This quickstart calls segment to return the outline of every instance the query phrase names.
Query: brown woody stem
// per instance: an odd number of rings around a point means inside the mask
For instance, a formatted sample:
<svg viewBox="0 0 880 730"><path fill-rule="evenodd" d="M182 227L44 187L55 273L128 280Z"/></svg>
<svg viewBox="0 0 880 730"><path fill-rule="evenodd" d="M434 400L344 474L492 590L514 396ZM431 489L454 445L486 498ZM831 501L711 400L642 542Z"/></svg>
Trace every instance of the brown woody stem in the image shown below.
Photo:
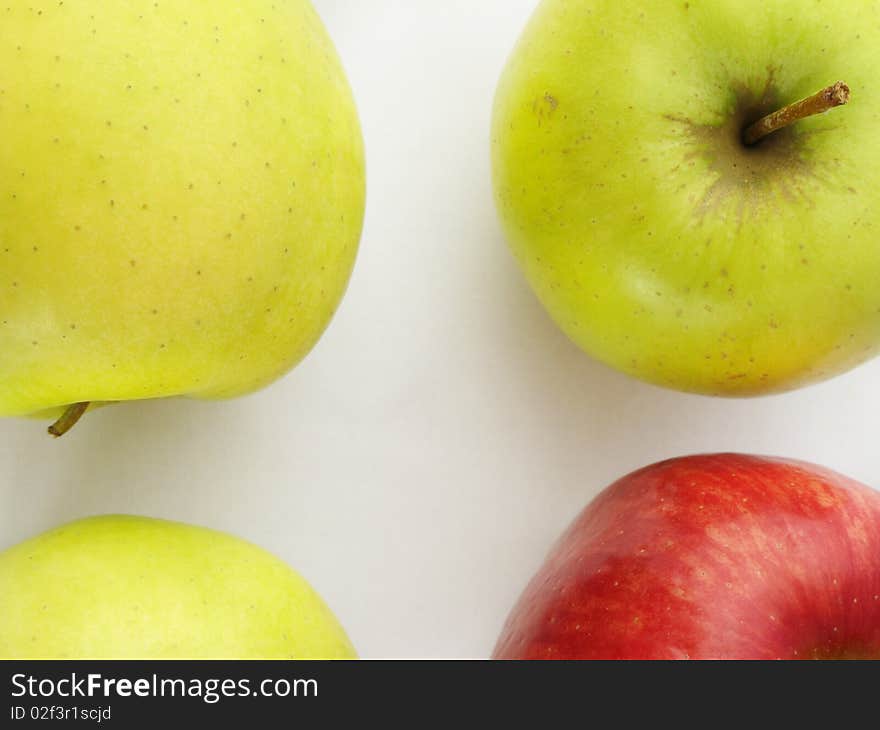
<svg viewBox="0 0 880 730"><path fill-rule="evenodd" d="M60 418L48 428L48 433L57 438L62 436L68 432L80 419L89 407L89 402L83 402L70 405L64 412Z"/></svg>
<svg viewBox="0 0 880 730"><path fill-rule="evenodd" d="M823 113L835 107L843 105L849 102L851 94L847 84L840 81L809 97L789 105L762 118L747 128L743 134L743 143L750 147L768 135L807 117Z"/></svg>

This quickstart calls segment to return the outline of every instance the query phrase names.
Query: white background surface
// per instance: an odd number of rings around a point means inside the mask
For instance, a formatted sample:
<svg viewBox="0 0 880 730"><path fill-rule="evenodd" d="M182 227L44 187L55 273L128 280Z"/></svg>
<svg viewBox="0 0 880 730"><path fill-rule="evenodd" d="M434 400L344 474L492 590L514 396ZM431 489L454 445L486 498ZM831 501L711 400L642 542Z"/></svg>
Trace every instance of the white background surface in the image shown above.
<svg viewBox="0 0 880 730"><path fill-rule="evenodd" d="M368 209L361 251L349 290L336 318L311 356L285 379L257 395L221 404L177 400L135 403L93 412L67 437L53 443L40 421L0 421L0 549L73 518L107 512L135 513L196 523L236 533L277 553L306 576L330 603L364 657L487 657L510 607L560 531L601 488L631 470L662 458L702 451L735 450L795 457L822 463L871 484L880 485L880 361L824 384L772 399L729 401L682 395L641 384L595 363L572 346L544 314L508 253L495 218L490 186L488 132L492 96L501 68L537 0L316 0L318 9L336 42L359 104L368 154Z"/></svg>

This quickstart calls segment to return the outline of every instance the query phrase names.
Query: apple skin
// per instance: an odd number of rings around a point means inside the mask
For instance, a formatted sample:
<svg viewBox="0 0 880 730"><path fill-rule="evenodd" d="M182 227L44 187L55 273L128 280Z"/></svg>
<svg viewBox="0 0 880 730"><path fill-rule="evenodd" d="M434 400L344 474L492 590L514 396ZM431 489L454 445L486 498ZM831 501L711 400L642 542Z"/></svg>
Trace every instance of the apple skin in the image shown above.
<svg viewBox="0 0 880 730"><path fill-rule="evenodd" d="M838 374L876 355L880 346L880 204L880 144L877 133L880 104L880 3L804 3L799 0L715 0L711 2L626 3L615 0L543 0L508 62L497 90L492 126L493 176L497 205L510 247L535 292L556 323L586 352L619 370L662 386L704 394L746 396L788 390ZM741 142L741 130L759 117L839 81L849 82L853 96L849 105L802 121L748 149Z"/></svg>
<svg viewBox="0 0 880 730"><path fill-rule="evenodd" d="M0 554L0 658L238 658L355 658L355 653L342 627L315 591L282 561L252 544L217 531L162 520L116 515L91 518L73 522L28 540Z"/></svg>
<svg viewBox="0 0 880 730"><path fill-rule="evenodd" d="M675 459L644 468L616 482L594 500L560 539L508 618L493 655L499 659L762 659L880 658L880 493L829 470L801 462L722 453Z"/></svg>
<svg viewBox="0 0 880 730"><path fill-rule="evenodd" d="M313 347L340 302L355 260L364 212L365 176L362 137L352 96L332 43L308 0L181 3L12 0L4 4L0 35L0 347L0 415L56 414L68 404L188 395L200 398L229 397L256 390L285 373Z"/></svg>

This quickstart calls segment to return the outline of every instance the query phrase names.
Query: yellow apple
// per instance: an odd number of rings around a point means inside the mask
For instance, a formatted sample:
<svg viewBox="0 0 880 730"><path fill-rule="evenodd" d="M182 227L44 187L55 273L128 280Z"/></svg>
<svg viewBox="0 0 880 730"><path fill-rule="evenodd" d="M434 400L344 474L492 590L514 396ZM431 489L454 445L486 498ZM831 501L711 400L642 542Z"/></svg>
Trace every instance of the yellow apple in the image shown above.
<svg viewBox="0 0 880 730"><path fill-rule="evenodd" d="M617 0L542 0L513 53L497 90L492 130L495 196L512 252L547 311L576 344L596 358L624 372L662 386L718 396L754 396L790 390L842 373L880 353L880 252L875 231L880 227L880 144L876 144L880 106L880 4L746 0L702 2L621 2ZM851 105L807 117L758 139L748 133L759 120L836 87L851 87Z"/></svg>
<svg viewBox="0 0 880 730"><path fill-rule="evenodd" d="M214 0L202 2L7 0L0 24L0 393L0 415L56 415L72 404L186 395L201 398L225 398L252 391L278 378L306 355L324 330L344 293L355 258L363 220L365 183L362 137L352 96L332 43L308 0Z"/></svg>
<svg viewBox="0 0 880 730"><path fill-rule="evenodd" d="M162 520L125 516L104 516L77 521L32 538L0 554L0 658L355 658L354 651L345 633L329 609L303 578L274 556L249 543L220 532Z"/></svg>

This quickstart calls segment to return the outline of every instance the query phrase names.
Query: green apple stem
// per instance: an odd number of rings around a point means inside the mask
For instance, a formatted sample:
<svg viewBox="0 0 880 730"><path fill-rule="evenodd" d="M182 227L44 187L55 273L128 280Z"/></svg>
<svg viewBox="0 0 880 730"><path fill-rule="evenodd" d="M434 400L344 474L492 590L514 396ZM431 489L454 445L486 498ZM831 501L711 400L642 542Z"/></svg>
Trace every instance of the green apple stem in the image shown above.
<svg viewBox="0 0 880 730"><path fill-rule="evenodd" d="M89 406L89 402L83 402L70 405L64 412L60 418L48 428L48 433L57 438L62 436L68 432L80 419L86 411Z"/></svg>
<svg viewBox="0 0 880 730"><path fill-rule="evenodd" d="M850 89L846 83L840 81L811 96L789 105L764 117L748 127L743 134L743 141L745 145L750 146L755 144L765 137L774 132L807 117L823 113L835 107L847 104L850 99Z"/></svg>

